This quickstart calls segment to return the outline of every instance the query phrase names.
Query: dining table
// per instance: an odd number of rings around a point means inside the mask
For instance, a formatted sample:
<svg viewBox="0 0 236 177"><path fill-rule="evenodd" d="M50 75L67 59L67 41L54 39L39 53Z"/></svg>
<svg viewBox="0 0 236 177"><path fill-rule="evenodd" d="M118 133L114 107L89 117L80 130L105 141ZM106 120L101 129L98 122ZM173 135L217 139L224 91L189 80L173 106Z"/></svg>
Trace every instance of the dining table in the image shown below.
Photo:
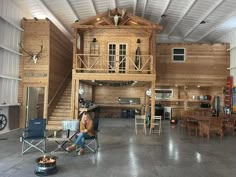
<svg viewBox="0 0 236 177"><path fill-rule="evenodd" d="M192 121L197 121L199 125L199 135L202 136L203 136L205 132L209 129L209 123L212 118L213 118L212 116L208 116L194 115L188 115L186 116L189 121L194 120Z"/></svg>

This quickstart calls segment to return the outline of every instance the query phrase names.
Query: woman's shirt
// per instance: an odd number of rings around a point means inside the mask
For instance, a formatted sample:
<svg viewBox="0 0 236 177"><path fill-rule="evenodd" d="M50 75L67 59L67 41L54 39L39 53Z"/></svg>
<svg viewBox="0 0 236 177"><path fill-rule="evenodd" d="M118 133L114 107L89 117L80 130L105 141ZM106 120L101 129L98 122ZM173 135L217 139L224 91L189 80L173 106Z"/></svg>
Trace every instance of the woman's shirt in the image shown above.
<svg viewBox="0 0 236 177"><path fill-rule="evenodd" d="M94 128L93 124L93 120L91 118L87 123L83 123L81 120L80 125L80 132L83 132L86 128L88 132L87 132L89 136L95 136Z"/></svg>

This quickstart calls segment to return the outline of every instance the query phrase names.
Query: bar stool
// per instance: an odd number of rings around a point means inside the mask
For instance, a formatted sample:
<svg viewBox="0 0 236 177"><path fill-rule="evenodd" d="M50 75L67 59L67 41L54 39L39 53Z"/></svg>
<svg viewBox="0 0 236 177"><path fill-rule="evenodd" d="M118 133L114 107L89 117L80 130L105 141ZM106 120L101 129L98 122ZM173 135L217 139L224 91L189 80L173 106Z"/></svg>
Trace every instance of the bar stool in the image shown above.
<svg viewBox="0 0 236 177"><path fill-rule="evenodd" d="M150 130L149 134L154 133L158 133L160 136L162 129L161 123L162 117L163 116L154 116L151 120L150 126ZM158 131L154 131L156 126L158 127L157 130Z"/></svg>
<svg viewBox="0 0 236 177"><path fill-rule="evenodd" d="M137 136L138 130L138 125L142 125L143 126L143 130L146 136L146 115L135 115L135 132Z"/></svg>

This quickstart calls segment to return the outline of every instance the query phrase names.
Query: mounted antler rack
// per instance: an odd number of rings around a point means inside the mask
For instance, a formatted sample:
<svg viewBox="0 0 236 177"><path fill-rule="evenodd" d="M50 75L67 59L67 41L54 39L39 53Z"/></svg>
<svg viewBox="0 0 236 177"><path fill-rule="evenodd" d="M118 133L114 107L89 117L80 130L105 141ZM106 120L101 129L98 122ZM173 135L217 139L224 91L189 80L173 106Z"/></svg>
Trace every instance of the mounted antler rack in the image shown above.
<svg viewBox="0 0 236 177"><path fill-rule="evenodd" d="M23 51L27 54L29 54L27 55L31 58L29 59L32 59L35 64L36 64L43 50L43 41L41 46L40 44L40 51L36 53L34 53L23 48L25 47L22 46L22 42L20 42L19 45L22 50Z"/></svg>
<svg viewBox="0 0 236 177"><path fill-rule="evenodd" d="M117 8L113 11L115 12L112 12L109 8L108 11L108 15L111 19L112 17L115 25L116 27L119 23L119 19L123 19L124 18L126 14L126 10L124 9L121 10Z"/></svg>

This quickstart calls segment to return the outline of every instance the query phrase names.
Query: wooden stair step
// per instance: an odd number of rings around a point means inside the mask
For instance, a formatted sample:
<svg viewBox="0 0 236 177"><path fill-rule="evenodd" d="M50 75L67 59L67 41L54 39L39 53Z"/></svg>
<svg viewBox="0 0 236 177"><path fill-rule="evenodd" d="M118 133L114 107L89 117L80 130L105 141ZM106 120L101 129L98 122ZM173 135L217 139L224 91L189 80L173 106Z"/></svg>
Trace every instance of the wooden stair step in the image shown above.
<svg viewBox="0 0 236 177"><path fill-rule="evenodd" d="M63 128L62 125L46 125L46 130L59 130Z"/></svg>
<svg viewBox="0 0 236 177"><path fill-rule="evenodd" d="M58 103L71 103L71 100L69 99L60 99Z"/></svg>
<svg viewBox="0 0 236 177"><path fill-rule="evenodd" d="M62 99L71 100L71 96L63 96L59 99L61 100Z"/></svg>
<svg viewBox="0 0 236 177"><path fill-rule="evenodd" d="M53 120L49 120L48 123L48 125L62 125L62 121Z"/></svg>
<svg viewBox="0 0 236 177"><path fill-rule="evenodd" d="M57 113L60 112L70 113L72 111L70 109L66 109L62 108L58 109L59 108L55 108L53 112Z"/></svg>
<svg viewBox="0 0 236 177"><path fill-rule="evenodd" d="M66 112L52 112L52 116L58 116L65 117L70 116L70 113Z"/></svg>
<svg viewBox="0 0 236 177"><path fill-rule="evenodd" d="M59 116L50 116L49 119L51 121L59 121L70 120L69 116L65 117Z"/></svg>
<svg viewBox="0 0 236 177"><path fill-rule="evenodd" d="M62 102L58 102L57 106L58 104L60 106L61 105L70 106L71 103Z"/></svg>
<svg viewBox="0 0 236 177"><path fill-rule="evenodd" d="M61 109L71 109L71 106L69 105L57 105L56 108Z"/></svg>

